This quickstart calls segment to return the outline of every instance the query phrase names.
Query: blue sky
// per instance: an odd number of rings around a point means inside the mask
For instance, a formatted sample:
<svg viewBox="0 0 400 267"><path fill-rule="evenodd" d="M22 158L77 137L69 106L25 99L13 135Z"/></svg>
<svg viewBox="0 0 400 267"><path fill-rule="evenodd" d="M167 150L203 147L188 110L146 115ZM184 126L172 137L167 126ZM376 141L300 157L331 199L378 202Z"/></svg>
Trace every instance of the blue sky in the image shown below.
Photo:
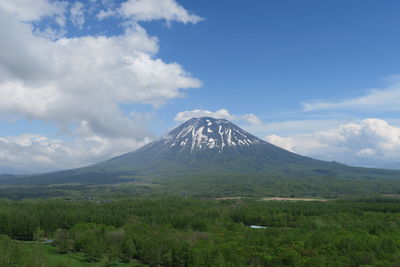
<svg viewBox="0 0 400 267"><path fill-rule="evenodd" d="M399 54L400 2L392 0L379 1L259 0L244 1L212 0L125 0L121 1L101 0L80 1L28 0L0 1L0 33L0 95L0 172L26 173L78 167L109 158L135 149L164 133L190 117L207 115L229 119L257 136L291 151L325 160L334 160L353 165L400 168L400 83Z"/></svg>

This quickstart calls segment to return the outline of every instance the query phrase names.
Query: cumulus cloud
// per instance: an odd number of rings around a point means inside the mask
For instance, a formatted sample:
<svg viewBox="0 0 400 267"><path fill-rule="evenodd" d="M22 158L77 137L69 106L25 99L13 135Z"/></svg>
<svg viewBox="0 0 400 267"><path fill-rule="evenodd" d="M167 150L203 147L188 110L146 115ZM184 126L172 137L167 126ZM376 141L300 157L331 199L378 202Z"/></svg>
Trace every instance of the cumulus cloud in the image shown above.
<svg viewBox="0 0 400 267"><path fill-rule="evenodd" d="M62 17L66 9L67 3L63 1L35 0L36 1L28 0L0 0L0 7L8 13L16 16L16 18L22 21L38 21L45 17L51 17L55 16L58 17Z"/></svg>
<svg viewBox="0 0 400 267"><path fill-rule="evenodd" d="M383 89L378 89L370 90L366 95L355 98L331 102L327 101L315 101L302 103L303 111L333 110L372 110L377 112L388 111L400 111L400 79L398 76L394 76L389 79L391 83L387 88Z"/></svg>
<svg viewBox="0 0 400 267"><path fill-rule="evenodd" d="M136 21L147 21L158 20L163 19L169 22L175 21L185 23L195 23L199 22L204 19L196 15L191 14L181 6L177 4L175 0L129 0L121 4L119 12L123 17L130 18Z"/></svg>
<svg viewBox="0 0 400 267"><path fill-rule="evenodd" d="M117 139L112 139L99 136L92 136L80 139L77 139L73 142L67 142L60 139L51 139L43 135L27 134L22 134L24 135L5 137L0 138L0 173L9 172L20 174L41 172L80 167L111 158L125 152L131 151L143 145L149 141L148 138L139 142L134 139L125 138Z"/></svg>
<svg viewBox="0 0 400 267"><path fill-rule="evenodd" d="M351 123L345 124L333 129L315 132L294 135L287 137L276 135L268 135L265 140L285 149L301 154L325 160L333 160L345 163L363 166L384 166L393 163L399 163L400 153L400 128L389 124L386 120L376 119L366 119L358 123Z"/></svg>
<svg viewBox="0 0 400 267"><path fill-rule="evenodd" d="M226 109L221 109L214 112L212 111L196 109L194 110L180 112L176 115L174 120L177 122L183 122L188 120L194 117L211 117L221 119L225 119L233 121L242 121L252 124L257 124L262 123L261 121L256 115L252 114L237 115L233 115Z"/></svg>
<svg viewBox="0 0 400 267"><path fill-rule="evenodd" d="M154 108L167 104L169 100L179 97L183 97L185 90L201 86L201 82L186 72L182 66L174 62L166 62L156 56L159 48L157 37L150 36L137 22L141 20L147 20L145 8L136 14L126 13L128 23L123 23L123 34L109 36L98 34L90 36L70 37L61 34L64 29L44 27L41 20L51 18L62 27L65 22L65 13L70 21L78 27L82 27L86 20L85 16L91 12L96 13L88 6L100 4L94 1L88 2L67 2L43 0L32 1L26 0L4 1L0 0L0 33L2 40L0 44L0 118L39 120L57 126L62 136L69 135L70 141L54 140L42 135L29 134L12 137L0 137L0 172L8 165L20 170L30 170L41 171L80 166L108 158L115 155L130 151L149 141L152 135L147 124L148 118L146 114L131 113L122 107L138 104L150 105ZM161 5L166 9L164 15L155 15L155 7L149 8L149 18L171 20L187 23L196 21L196 16L190 14L173 0ZM115 6L102 1L100 6L112 9ZM129 19L137 16L137 20ZM139 1L138 5L144 7Z"/></svg>
<svg viewBox="0 0 400 267"><path fill-rule="evenodd" d="M96 132L108 136L131 136L138 132L136 124L129 116L125 116L118 105L137 103L159 106L174 98L182 96L182 88L200 87L200 82L190 76L178 63L167 63L154 56L158 50L157 38L148 36L145 30L137 24L130 25L122 36L87 36L76 38L64 38L54 41L33 34L29 25L21 23L8 14L0 10L0 34L4 40L0 44L0 114L19 116L56 123L64 128L87 121Z"/></svg>

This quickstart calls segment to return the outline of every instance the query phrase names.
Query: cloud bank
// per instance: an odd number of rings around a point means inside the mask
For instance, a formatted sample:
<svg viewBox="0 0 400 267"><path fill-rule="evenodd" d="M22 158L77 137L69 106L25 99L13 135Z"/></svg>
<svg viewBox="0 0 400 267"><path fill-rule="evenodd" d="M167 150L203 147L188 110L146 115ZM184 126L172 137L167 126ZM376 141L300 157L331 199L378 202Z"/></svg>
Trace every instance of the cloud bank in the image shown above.
<svg viewBox="0 0 400 267"><path fill-rule="evenodd" d="M278 146L296 153L330 161L334 160L339 162L361 166L379 167L393 165L400 163L400 128L389 124L385 120L369 118L357 123L350 123L328 130L294 135L289 137L285 137L277 135L267 135L266 140Z"/></svg>
<svg viewBox="0 0 400 267"><path fill-rule="evenodd" d="M43 135L31 134L23 134L18 136L0 137L0 169L4 173L20 174L51 171L79 167L83 165L95 163L121 154L125 152L129 152L150 141L146 139L139 142L131 138L124 138L114 139L97 136L90 136L76 139L72 142L67 142L60 139L51 139Z"/></svg>

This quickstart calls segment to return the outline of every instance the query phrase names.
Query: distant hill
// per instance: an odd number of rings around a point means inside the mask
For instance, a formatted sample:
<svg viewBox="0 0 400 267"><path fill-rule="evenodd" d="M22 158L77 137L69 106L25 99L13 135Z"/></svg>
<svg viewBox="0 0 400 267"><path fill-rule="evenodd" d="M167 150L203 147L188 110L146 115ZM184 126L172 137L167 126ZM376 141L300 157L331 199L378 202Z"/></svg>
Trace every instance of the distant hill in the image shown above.
<svg viewBox="0 0 400 267"><path fill-rule="evenodd" d="M400 170L400 163L389 163L391 164L386 164L379 167L381 167L387 169Z"/></svg>
<svg viewBox="0 0 400 267"><path fill-rule="evenodd" d="M282 149L252 135L227 120L203 117L189 120L170 132L166 136L144 146L137 150L88 167L52 173L24 176L0 176L0 185L39 185L72 183L95 184L110 184L131 181L161 184L174 190L188 190L203 194L217 190L218 195L231 195L236 193L252 195L270 191L274 189L287 193L293 192L316 193L343 191L347 193L380 192L391 193L400 181L400 171L353 167L335 162L328 162L305 157Z"/></svg>

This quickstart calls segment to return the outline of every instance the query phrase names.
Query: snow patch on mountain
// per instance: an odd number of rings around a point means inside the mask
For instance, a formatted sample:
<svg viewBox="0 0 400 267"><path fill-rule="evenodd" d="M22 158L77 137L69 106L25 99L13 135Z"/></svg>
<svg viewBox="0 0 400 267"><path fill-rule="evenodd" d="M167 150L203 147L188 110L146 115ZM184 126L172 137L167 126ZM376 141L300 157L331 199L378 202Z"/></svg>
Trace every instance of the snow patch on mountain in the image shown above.
<svg viewBox="0 0 400 267"><path fill-rule="evenodd" d="M211 149L221 152L225 149L238 147L249 146L265 142L243 130L235 125L224 119L216 119L208 117L204 117L202 118L194 118L188 121L168 134L168 137L163 141L167 148L175 148L181 151L189 149L191 153L202 150Z"/></svg>

